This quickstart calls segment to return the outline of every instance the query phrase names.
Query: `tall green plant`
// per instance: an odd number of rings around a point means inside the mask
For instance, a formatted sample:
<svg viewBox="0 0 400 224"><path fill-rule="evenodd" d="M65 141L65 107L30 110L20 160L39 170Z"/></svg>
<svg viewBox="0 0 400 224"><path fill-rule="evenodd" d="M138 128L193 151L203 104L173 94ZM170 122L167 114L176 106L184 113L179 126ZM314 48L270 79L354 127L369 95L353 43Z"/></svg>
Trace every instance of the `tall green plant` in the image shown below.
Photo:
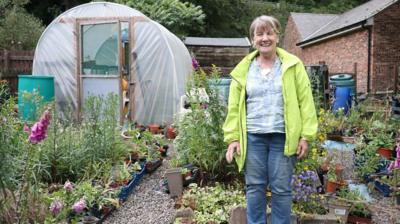
<svg viewBox="0 0 400 224"><path fill-rule="evenodd" d="M190 102L191 109L182 117L176 121L178 134L174 142L175 147L178 152L178 156L181 163L192 163L199 167L204 171L208 172L214 178L220 178L226 175L230 172L235 172L234 166L225 164L225 152L226 146L223 140L223 134L222 125L224 121L226 113L226 108L219 97L218 92L209 86L209 79L204 71L200 70L194 73L187 85L187 90L186 95ZM208 96L208 100L206 103L200 93L203 87ZM216 78L219 76L218 70L214 67L211 77Z"/></svg>

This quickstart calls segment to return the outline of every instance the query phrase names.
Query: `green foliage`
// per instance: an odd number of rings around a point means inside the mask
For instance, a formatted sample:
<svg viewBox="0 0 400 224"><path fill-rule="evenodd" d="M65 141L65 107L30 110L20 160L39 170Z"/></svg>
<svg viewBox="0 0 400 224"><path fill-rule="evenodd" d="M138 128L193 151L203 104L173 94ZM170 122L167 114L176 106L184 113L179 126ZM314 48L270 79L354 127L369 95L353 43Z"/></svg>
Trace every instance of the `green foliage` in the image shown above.
<svg viewBox="0 0 400 224"><path fill-rule="evenodd" d="M14 107L16 106L16 100L12 97L2 104L0 108L0 156L0 189L15 189L17 184L17 177L19 168L19 164L20 160L17 159L21 153L24 148L24 143L23 139L28 136L23 132L23 125L19 119L14 111Z"/></svg>
<svg viewBox="0 0 400 224"><path fill-rule="evenodd" d="M73 190L70 192L63 188L50 194L47 199L48 208L53 200L61 200L63 207L61 213L54 217L57 222L61 221L65 219L70 215L73 204L82 199L84 199L86 203L86 207L89 208L96 206L100 211L103 207L112 205L118 207L119 205L117 198L119 192L119 188L113 188L107 189L99 185L93 185L91 181L82 181L74 186Z"/></svg>
<svg viewBox="0 0 400 224"><path fill-rule="evenodd" d="M187 2L183 2L179 0L116 0L117 3L124 4L136 9L140 11L147 16L163 25L168 29L175 34L179 36L185 36L189 33L193 33L195 31L199 33L203 33L204 29L204 22L205 16L201 7Z"/></svg>
<svg viewBox="0 0 400 224"><path fill-rule="evenodd" d="M10 88L7 82L8 81L2 80L0 80L0 106L7 100L9 99L11 95L10 90Z"/></svg>
<svg viewBox="0 0 400 224"><path fill-rule="evenodd" d="M26 10L22 7L30 1L28 0L21 0L17 1L1 0L0 3L0 13L1 17L0 22L0 49L19 50L30 50L34 49L39 38L44 29L43 25L39 19L28 13L27 14Z"/></svg>
<svg viewBox="0 0 400 224"><path fill-rule="evenodd" d="M356 154L355 160L357 165L355 171L358 177L363 178L367 175L375 173L379 166L380 162L380 157L377 153L376 151L377 149L375 145L367 144L360 142L359 141L356 145Z"/></svg>
<svg viewBox="0 0 400 224"><path fill-rule="evenodd" d="M232 187L232 186L225 187L222 185L217 183L214 187L209 187L201 188L194 184L190 186L190 191L186 191L183 197L182 201L184 207L194 207L194 215L195 213L194 221L197 223L210 223L211 220L214 223L227 223L229 217L228 215L231 209L237 206L245 207L246 206L244 193L240 190L236 190L241 186Z"/></svg>
<svg viewBox="0 0 400 224"><path fill-rule="evenodd" d="M192 163L197 166L202 170L211 174L213 178L218 177L222 177L235 170L233 165L227 165L225 159L225 152L226 146L223 140L223 132L222 127L226 114L226 106L222 103L217 91L209 87L208 76L201 70L198 72L194 72L192 77L188 83L186 94L192 109L176 120L178 134L174 142L175 147L178 153L178 158L181 164ZM218 70L214 67L211 77L217 77L219 74ZM204 89L208 96L208 103L205 96L201 96Z"/></svg>
<svg viewBox="0 0 400 224"><path fill-rule="evenodd" d="M84 119L80 125L76 125L73 121L69 120L57 119L57 113L52 114L54 118L50 124L48 136L46 140L42 143L41 149L38 153L41 161L46 164L43 169L40 170L43 175L46 182L57 182L62 183L67 180L76 181L82 179L89 179L96 178L108 181L104 176L109 176L110 168L122 160L128 154L128 149L119 136L119 131L118 100L116 95L111 94L106 97L90 97L86 99L84 110Z"/></svg>

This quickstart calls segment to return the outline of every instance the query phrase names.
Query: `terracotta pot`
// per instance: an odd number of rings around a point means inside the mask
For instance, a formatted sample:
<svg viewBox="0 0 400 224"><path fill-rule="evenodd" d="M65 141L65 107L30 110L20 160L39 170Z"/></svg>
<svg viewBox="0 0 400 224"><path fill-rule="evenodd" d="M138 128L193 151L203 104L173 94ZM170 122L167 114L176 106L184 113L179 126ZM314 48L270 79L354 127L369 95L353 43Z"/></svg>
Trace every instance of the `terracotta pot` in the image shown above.
<svg viewBox="0 0 400 224"><path fill-rule="evenodd" d="M379 147L377 151L378 153L378 154L385 158L390 160L392 157L392 153L393 153L391 149L386 148L382 147L380 147L380 149Z"/></svg>
<svg viewBox="0 0 400 224"><path fill-rule="evenodd" d="M356 224L372 224L372 220L371 218L367 218L355 216L348 216L347 223Z"/></svg>
<svg viewBox="0 0 400 224"><path fill-rule="evenodd" d="M150 124L148 125L149 131L153 134L158 134L160 131L160 125L156 124Z"/></svg>
<svg viewBox="0 0 400 224"><path fill-rule="evenodd" d="M335 167L335 172L338 179L341 180L343 179L343 172L345 168L344 166L340 164L336 164Z"/></svg>
<svg viewBox="0 0 400 224"><path fill-rule="evenodd" d="M176 135L174 128L170 127L168 127L166 133L166 138L169 139L175 139Z"/></svg>
<svg viewBox="0 0 400 224"><path fill-rule="evenodd" d="M338 189L347 188L348 187L348 183L346 181L342 180L337 182L336 183L336 188Z"/></svg>
<svg viewBox="0 0 400 224"><path fill-rule="evenodd" d="M326 189L326 193L335 193L337 188L337 184L338 183L334 182L328 180L326 186L327 184Z"/></svg>

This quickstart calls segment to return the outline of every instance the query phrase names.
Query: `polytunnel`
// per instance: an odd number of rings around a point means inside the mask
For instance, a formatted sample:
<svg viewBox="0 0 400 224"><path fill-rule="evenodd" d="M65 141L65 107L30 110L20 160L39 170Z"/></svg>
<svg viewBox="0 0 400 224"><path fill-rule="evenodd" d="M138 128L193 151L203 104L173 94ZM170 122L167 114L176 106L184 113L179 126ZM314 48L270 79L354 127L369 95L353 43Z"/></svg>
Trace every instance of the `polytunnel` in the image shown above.
<svg viewBox="0 0 400 224"><path fill-rule="evenodd" d="M191 72L191 58L187 49L181 40L161 25L134 9L120 4L105 2L91 2L71 9L58 16L44 31L37 44L33 64L33 75L51 75L55 77L55 98L58 108L62 111L70 104L78 117L82 110L86 98L91 95L105 95L111 92L119 95L120 113L121 122L126 117L141 124L147 124L151 123L166 124L173 122L173 115L179 111L180 98L184 93L184 89L187 78Z"/></svg>

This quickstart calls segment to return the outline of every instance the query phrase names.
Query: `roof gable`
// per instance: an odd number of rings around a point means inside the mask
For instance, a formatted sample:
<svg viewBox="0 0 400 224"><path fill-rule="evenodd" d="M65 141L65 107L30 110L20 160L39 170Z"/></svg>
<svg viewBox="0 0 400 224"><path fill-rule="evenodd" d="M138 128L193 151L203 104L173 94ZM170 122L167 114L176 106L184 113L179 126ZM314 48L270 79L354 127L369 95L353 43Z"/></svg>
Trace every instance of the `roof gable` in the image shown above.
<svg viewBox="0 0 400 224"><path fill-rule="evenodd" d="M398 0L372 0L348 11L333 18L329 22L323 23L326 25L321 26L317 29L316 29L306 37L302 38L302 42L298 43L300 44L311 41L311 40L316 41L321 38L329 34L333 34L338 31L348 28L350 28L354 25L358 24L367 20L394 3L398 2Z"/></svg>
<svg viewBox="0 0 400 224"><path fill-rule="evenodd" d="M339 15L331 14L323 14L303 13L299 13L291 12L290 15L292 18L300 34L302 40L309 36L321 27L337 17Z"/></svg>

